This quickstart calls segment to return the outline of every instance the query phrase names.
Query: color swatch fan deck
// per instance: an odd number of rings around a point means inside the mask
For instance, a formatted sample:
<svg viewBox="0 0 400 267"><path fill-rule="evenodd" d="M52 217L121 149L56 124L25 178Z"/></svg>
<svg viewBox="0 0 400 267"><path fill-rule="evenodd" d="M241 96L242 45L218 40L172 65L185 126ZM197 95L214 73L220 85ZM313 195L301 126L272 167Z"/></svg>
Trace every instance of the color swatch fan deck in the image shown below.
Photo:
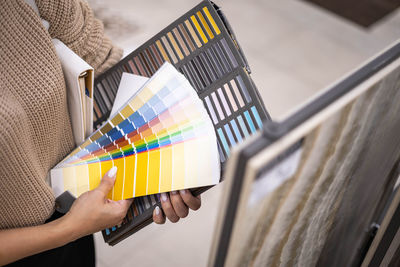
<svg viewBox="0 0 400 267"><path fill-rule="evenodd" d="M97 187L101 179L111 167L118 166L116 182L108 197L114 200L118 200L170 191L212 185L219 183L220 173L219 158L214 127L209 116L197 94L185 77L181 74L169 63L165 63L123 107L81 145L51 171L51 182L56 198L67 190L76 197Z"/></svg>

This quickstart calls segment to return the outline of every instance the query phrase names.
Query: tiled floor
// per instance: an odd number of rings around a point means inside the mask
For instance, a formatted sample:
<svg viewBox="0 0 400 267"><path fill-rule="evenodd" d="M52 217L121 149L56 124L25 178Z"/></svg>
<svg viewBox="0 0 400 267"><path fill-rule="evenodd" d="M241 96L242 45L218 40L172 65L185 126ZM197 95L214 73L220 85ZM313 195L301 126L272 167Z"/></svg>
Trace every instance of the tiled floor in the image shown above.
<svg viewBox="0 0 400 267"><path fill-rule="evenodd" d="M246 0L215 1L221 5L233 28L252 68L252 76L272 117L278 118L305 101L400 37L400 10L394 13L367 30L299 0L274 1ZM223 188L223 183L202 195L203 204L202 208L177 224L168 223L162 226L151 225L114 247L110 247L104 243L100 234L96 234L97 262L100 267L113 266L206 266L218 207L219 198ZM109 23L108 31L114 41L129 52L155 34L170 22L197 4L198 0L177 0L147 1L117 0L106 2L91 0L96 9ZM119 21L122 27L112 21Z"/></svg>

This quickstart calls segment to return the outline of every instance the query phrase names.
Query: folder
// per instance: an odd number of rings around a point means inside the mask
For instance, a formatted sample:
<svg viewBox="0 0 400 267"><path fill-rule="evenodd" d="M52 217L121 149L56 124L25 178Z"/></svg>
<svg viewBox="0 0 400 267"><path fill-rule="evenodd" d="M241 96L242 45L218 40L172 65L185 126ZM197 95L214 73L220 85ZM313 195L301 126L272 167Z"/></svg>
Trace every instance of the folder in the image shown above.
<svg viewBox="0 0 400 267"><path fill-rule="evenodd" d="M67 99L68 107L75 144L80 145L93 131L93 94L94 72L93 68L64 44L64 43L57 39L53 39L53 43L60 60L65 80L67 92Z"/></svg>

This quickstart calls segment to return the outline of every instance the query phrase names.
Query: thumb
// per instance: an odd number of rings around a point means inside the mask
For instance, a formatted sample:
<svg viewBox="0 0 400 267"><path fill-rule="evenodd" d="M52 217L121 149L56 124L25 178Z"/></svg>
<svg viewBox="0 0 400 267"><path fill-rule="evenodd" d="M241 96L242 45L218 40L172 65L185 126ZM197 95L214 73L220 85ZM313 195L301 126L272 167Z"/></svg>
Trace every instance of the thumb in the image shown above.
<svg viewBox="0 0 400 267"><path fill-rule="evenodd" d="M117 171L117 167L115 166L114 166L107 172L101 180L101 181L98 187L97 186L97 190L101 192L106 196L112 188L115 182L116 175Z"/></svg>

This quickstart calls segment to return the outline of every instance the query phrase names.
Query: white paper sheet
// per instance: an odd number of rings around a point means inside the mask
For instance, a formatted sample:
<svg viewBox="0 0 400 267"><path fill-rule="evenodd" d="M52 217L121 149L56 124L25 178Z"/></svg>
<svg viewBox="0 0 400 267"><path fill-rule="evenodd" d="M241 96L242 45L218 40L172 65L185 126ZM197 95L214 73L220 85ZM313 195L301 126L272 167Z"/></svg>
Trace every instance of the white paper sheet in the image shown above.
<svg viewBox="0 0 400 267"><path fill-rule="evenodd" d="M140 89L149 78L129 73L124 72L122 75L115 100L113 106L110 117L112 117L119 109L123 107L126 102Z"/></svg>

